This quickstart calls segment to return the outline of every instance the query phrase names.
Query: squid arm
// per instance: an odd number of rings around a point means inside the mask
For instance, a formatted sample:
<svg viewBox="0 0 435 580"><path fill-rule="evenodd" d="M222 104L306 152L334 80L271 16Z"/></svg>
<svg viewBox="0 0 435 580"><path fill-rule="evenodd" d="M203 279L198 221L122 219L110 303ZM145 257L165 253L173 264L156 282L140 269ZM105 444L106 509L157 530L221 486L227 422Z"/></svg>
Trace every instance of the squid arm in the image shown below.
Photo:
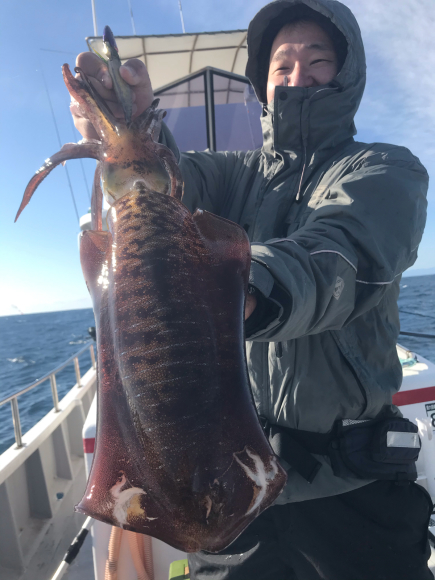
<svg viewBox="0 0 435 580"><path fill-rule="evenodd" d="M101 151L101 142L94 140L81 143L68 143L63 146L60 151L56 153L45 161L43 166L36 172L29 182L24 193L22 201L14 221L16 222L23 210L28 204L36 189L40 184L56 166L70 159L87 158L100 159Z"/></svg>

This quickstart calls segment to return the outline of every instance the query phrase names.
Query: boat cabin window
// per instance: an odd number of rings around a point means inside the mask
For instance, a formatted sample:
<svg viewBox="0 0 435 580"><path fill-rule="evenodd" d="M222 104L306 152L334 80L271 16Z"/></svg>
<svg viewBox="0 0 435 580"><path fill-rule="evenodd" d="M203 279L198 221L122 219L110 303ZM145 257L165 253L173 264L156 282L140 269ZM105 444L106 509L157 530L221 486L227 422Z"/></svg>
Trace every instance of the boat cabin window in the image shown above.
<svg viewBox="0 0 435 580"><path fill-rule="evenodd" d="M262 133L260 121L261 107L247 78L208 67L202 71L156 91L156 96L160 98L160 107L167 111L165 121L172 133L181 151L200 150L209 149L219 151L252 150L262 146Z"/></svg>
<svg viewBox="0 0 435 580"><path fill-rule="evenodd" d="M205 108L205 99L204 74L185 82L175 85L161 92L157 90L156 95L160 100L159 108L165 109L167 113L164 121L174 136L178 146L181 151L197 150L201 151L207 149L207 134Z"/></svg>

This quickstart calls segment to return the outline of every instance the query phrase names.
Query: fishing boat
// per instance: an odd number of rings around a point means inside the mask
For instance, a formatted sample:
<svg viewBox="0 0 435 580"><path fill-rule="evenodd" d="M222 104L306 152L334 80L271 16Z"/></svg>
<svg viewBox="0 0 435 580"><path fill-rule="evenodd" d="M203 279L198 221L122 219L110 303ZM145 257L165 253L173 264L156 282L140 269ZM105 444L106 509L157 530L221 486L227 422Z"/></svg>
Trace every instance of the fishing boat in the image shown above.
<svg viewBox="0 0 435 580"><path fill-rule="evenodd" d="M0 405L11 404L16 442L0 456L0 577L4 580L44 580L55 578L106 580L113 577L107 562L110 543L112 554L112 569L116 566L119 580L189 578L184 554L158 540L136 534L133 540L126 533L114 541L111 526L74 513L74 507L82 496L95 445L96 409L96 372L94 346L92 340L61 365L37 381L1 401ZM195 150L249 150L261 147L260 106L244 73L247 58L246 29L211 33L115 37L122 59L139 58L146 64L161 107L167 111L166 121L182 151ZM435 501L435 364L399 345L397 349L403 370L403 386L394 399L404 416L418 423L422 449L418 463L418 483L426 488ZM29 431L21 434L18 398L42 383L50 384L54 408ZM56 374L71 363L75 367L76 383L60 401L57 394ZM87 39L89 49L102 53L101 37L94 36ZM80 368L80 357L89 351L92 364L83 374ZM90 213L80 219L80 230L91 229ZM78 532L79 537L64 559L65 553ZM435 533L435 521L430 521L430 533ZM90 533L80 551L78 549L90 528ZM69 565L78 551L78 557Z"/></svg>

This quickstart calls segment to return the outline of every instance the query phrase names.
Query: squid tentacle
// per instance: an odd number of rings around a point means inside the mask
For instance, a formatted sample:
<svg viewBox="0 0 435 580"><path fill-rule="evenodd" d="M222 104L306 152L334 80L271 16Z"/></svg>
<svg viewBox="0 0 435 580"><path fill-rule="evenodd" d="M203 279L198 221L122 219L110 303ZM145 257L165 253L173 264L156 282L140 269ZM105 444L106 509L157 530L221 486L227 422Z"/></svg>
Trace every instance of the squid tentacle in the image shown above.
<svg viewBox="0 0 435 580"><path fill-rule="evenodd" d="M45 161L43 166L36 172L29 182L24 193L22 201L14 221L16 222L18 218L31 199L35 191L40 184L56 166L70 159L87 158L100 159L101 151L101 144L97 141L90 141L83 143L67 143L60 150Z"/></svg>
<svg viewBox="0 0 435 580"><path fill-rule="evenodd" d="M140 116L136 118L132 125L139 133L143 134L147 133L151 135L151 131L154 124L153 122L155 118L156 112L157 107L160 101L157 97L152 103Z"/></svg>

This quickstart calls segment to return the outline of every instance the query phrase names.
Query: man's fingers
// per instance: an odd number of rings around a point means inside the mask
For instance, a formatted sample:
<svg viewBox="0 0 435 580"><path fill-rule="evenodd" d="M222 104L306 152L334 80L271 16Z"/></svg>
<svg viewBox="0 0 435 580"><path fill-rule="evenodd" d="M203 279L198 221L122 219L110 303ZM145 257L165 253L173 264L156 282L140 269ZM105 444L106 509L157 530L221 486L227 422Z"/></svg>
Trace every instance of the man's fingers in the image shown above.
<svg viewBox="0 0 435 580"><path fill-rule="evenodd" d="M120 68L120 75L132 88L134 96L134 100L137 106L136 111L133 115L135 117L139 115L153 103L154 96L148 72L143 62L137 59L130 59L123 64Z"/></svg>
<svg viewBox="0 0 435 580"><path fill-rule="evenodd" d="M138 59L128 59L120 68L120 73L123 79L129 84L133 86L142 86L151 87L151 84L148 72L143 62Z"/></svg>
<svg viewBox="0 0 435 580"><path fill-rule="evenodd" d="M133 87L139 84L141 80L139 76L136 72L135 69L127 65L122 65L120 68L120 74L121 76L127 83Z"/></svg>
<svg viewBox="0 0 435 580"><path fill-rule="evenodd" d="M88 77L92 77L99 81L103 87L109 90L112 89L112 81L105 64L96 54L89 52L79 54L76 60L76 67L80 67Z"/></svg>
<svg viewBox="0 0 435 580"><path fill-rule="evenodd" d="M113 89L113 83L106 65L97 55L89 52L79 54L76 60L76 66L82 70L95 90L102 98L113 115L118 119L122 121L124 118L124 112L119 102ZM120 73L122 77L132 88L133 95L132 96L133 103L132 114L134 118L141 114L144 110L150 106L154 98L148 73L144 64L139 59L129 59L124 66L120 66ZM95 138L96 134L92 126L87 119L84 119L82 114L72 108L71 111L73 115L75 124L78 129L85 138Z"/></svg>
<svg viewBox="0 0 435 580"><path fill-rule="evenodd" d="M113 115L118 119L123 120L125 117L124 111L121 105L117 102L107 102L107 105ZM134 116L137 110L137 106L133 103L132 110L132 115Z"/></svg>
<svg viewBox="0 0 435 580"><path fill-rule="evenodd" d="M88 79L94 88L104 100L109 101L117 101L116 96L114 90L108 90L100 81L93 77L88 77Z"/></svg>
<svg viewBox="0 0 435 580"><path fill-rule="evenodd" d="M70 109L73 119L74 124L76 128L82 136L86 139L99 139L99 137L90 121L82 115L83 113L78 103L73 100L70 105Z"/></svg>

